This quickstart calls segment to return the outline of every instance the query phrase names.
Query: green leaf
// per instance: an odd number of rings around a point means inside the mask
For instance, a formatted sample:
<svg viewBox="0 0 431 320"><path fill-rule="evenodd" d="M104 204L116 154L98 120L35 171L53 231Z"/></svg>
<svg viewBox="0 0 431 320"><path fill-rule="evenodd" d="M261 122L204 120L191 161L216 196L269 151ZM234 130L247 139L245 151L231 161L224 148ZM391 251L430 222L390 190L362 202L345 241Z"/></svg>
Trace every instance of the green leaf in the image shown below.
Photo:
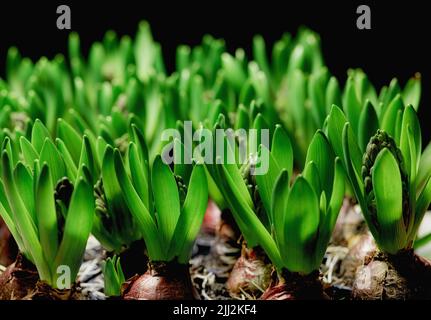
<svg viewBox="0 0 431 320"><path fill-rule="evenodd" d="M138 195L125 170L121 156L118 150L114 150L114 161L118 182L121 187L123 195L129 209L135 218L139 225L143 235L150 259L154 261L162 260L166 254L162 249L167 247L160 241L162 240L158 229L156 223Z"/></svg>
<svg viewBox="0 0 431 320"><path fill-rule="evenodd" d="M327 246L331 236L341 208L343 202L345 191L345 175L341 160L337 157L335 160L334 178L332 191L332 195L329 201L329 204L327 208L326 213L320 223L317 242L316 249L316 263L320 264L326 251Z"/></svg>
<svg viewBox="0 0 431 320"><path fill-rule="evenodd" d="M332 106L333 105L341 106L342 105L341 92L338 81L333 75L328 82L326 90L326 104L325 102L326 113L329 114Z"/></svg>
<svg viewBox="0 0 431 320"><path fill-rule="evenodd" d="M1 149L7 151L8 154L10 158L10 160L11 170L15 166L19 159L17 152L15 152L15 144L13 138L13 137L7 135L4 139L3 142Z"/></svg>
<svg viewBox="0 0 431 320"><path fill-rule="evenodd" d="M201 165L196 165L193 169L187 194L172 240L170 244L169 257L178 256L178 261L181 263L188 263L193 245L201 226L208 202L208 194L207 181L204 167Z"/></svg>
<svg viewBox="0 0 431 320"><path fill-rule="evenodd" d="M423 235L417 238L414 242L414 246L413 246L415 250L421 248L430 243L431 239L431 233L427 233L429 234Z"/></svg>
<svg viewBox="0 0 431 320"><path fill-rule="evenodd" d="M348 180L353 190L355 196L361 207L363 214L368 226L376 241L378 241L379 234L375 227L375 226L368 211L367 205L365 201L364 188L364 184L360 176L360 172L354 167L351 157L351 146L355 144L355 139L352 137L353 133L349 126L351 124L346 123L343 129L342 135L343 149L343 164L347 174ZM358 149L357 145L353 149Z"/></svg>
<svg viewBox="0 0 431 320"><path fill-rule="evenodd" d="M258 35L256 35L253 39L253 53L254 59L258 64L260 69L269 77L270 75L270 70L267 56L266 51L266 47L265 42L262 36Z"/></svg>
<svg viewBox="0 0 431 320"><path fill-rule="evenodd" d="M101 136L99 136L96 141L96 157L98 165L101 169L103 163L103 159L104 153L108 144Z"/></svg>
<svg viewBox="0 0 431 320"><path fill-rule="evenodd" d="M99 213L96 207L96 213L93 220L93 224L92 233L101 244L103 248L107 251L111 252L118 253L122 251L124 245L117 237L113 236L111 230L107 230L103 222L102 217Z"/></svg>
<svg viewBox="0 0 431 320"><path fill-rule="evenodd" d="M189 46L185 45L180 45L177 47L176 54L176 68L181 71L186 68L189 67L190 61L190 56L191 50Z"/></svg>
<svg viewBox="0 0 431 320"><path fill-rule="evenodd" d="M395 128L395 132L393 137L397 145L400 145L401 133L402 125L403 111L399 110L398 110L394 127Z"/></svg>
<svg viewBox="0 0 431 320"><path fill-rule="evenodd" d="M65 117L66 117L71 125L75 128L76 128L78 133L82 133L89 128L89 124L88 126L85 121L82 117L78 112L77 110L73 109L69 109Z"/></svg>
<svg viewBox="0 0 431 320"><path fill-rule="evenodd" d="M71 181L75 181L77 176L78 170L76 164L75 164L69 151L66 146L62 140L57 138L56 141L57 146L58 150L62 157L63 158L65 167L66 173L68 177Z"/></svg>
<svg viewBox="0 0 431 320"><path fill-rule="evenodd" d="M134 124L131 125L133 136L132 134L133 142L137 145L138 149L141 153L142 161L144 161L149 164L149 158L148 151L144 136L141 130Z"/></svg>
<svg viewBox="0 0 431 320"><path fill-rule="evenodd" d="M299 127L304 126L304 122L306 117L305 110L305 103L307 95L306 86L307 81L305 76L303 72L299 70L294 70L291 76L289 76L288 83L290 86L290 90L291 94L288 95L289 111L294 120L295 126Z"/></svg>
<svg viewBox="0 0 431 320"><path fill-rule="evenodd" d="M418 167L417 178L417 190L420 191L422 190L426 183L428 178L431 174L431 143L429 143L427 147L425 149L420 158L419 169Z"/></svg>
<svg viewBox="0 0 431 320"><path fill-rule="evenodd" d="M250 121L249 114L247 110L244 106L245 105L240 104L236 113L235 130L241 129L248 129L250 125Z"/></svg>
<svg viewBox="0 0 431 320"><path fill-rule="evenodd" d="M63 159L54 144L51 140L47 138L44 144L40 153L40 158L39 160L42 165L45 161L49 165L50 169L50 176L52 180L53 185L56 185L57 182L66 175L66 170Z"/></svg>
<svg viewBox="0 0 431 320"><path fill-rule="evenodd" d="M367 144L372 136L376 133L378 128L379 128L379 124L377 114L371 102L367 100L363 109L362 110L359 121L358 137L359 141L358 140L359 146L362 152L365 152Z"/></svg>
<svg viewBox="0 0 431 320"><path fill-rule="evenodd" d="M259 174L255 175L256 183L257 184L260 197L266 211L271 227L274 223L274 217L271 211L272 197L272 193L276 180L280 173L281 169L276 162L265 146L261 145L259 149L258 157L261 158L262 152L268 152L268 171L264 174Z"/></svg>
<svg viewBox="0 0 431 320"><path fill-rule="evenodd" d="M74 162L78 165L80 159L81 147L82 140L80 135L66 122L60 118L58 121L58 136L65 144L68 148Z"/></svg>
<svg viewBox="0 0 431 320"><path fill-rule="evenodd" d="M227 182L232 182L232 179L226 168L221 168L228 165L220 163L222 162L217 162L217 157L214 166L207 166L210 171L211 169L211 174L217 184L218 189L221 193L223 197L225 202L232 212L239 227L243 235L249 246L253 246L257 245L255 237L249 230L249 226L245 223L244 218L239 214L244 210L248 210L252 211L251 207L246 203L244 199L239 192L236 184ZM233 196L235 199L229 199ZM245 213L249 213L248 211Z"/></svg>
<svg viewBox="0 0 431 320"><path fill-rule="evenodd" d="M314 190L316 194L321 194L322 190L321 183L319 175L319 171L315 162L314 161L310 161L306 163L303 173L303 176Z"/></svg>
<svg viewBox="0 0 431 320"><path fill-rule="evenodd" d="M184 162L181 157L185 157L185 149L184 145L178 138L174 138L173 144L174 160L174 174L180 176L187 185L191 174L192 166L189 164L184 163ZM203 161L203 159L194 159L196 160Z"/></svg>
<svg viewBox="0 0 431 320"><path fill-rule="evenodd" d="M226 79L229 83L232 86L238 91L240 90L243 84L247 80L246 75L243 67L241 64L241 62L231 55L226 52L221 55L222 65Z"/></svg>
<svg viewBox="0 0 431 320"><path fill-rule="evenodd" d="M137 74L142 81L147 81L150 76L155 72L154 65L157 57L157 50L154 43L149 24L146 22L141 22L139 25L139 29L135 41L135 45L134 52L136 63L137 70Z"/></svg>
<svg viewBox="0 0 431 320"><path fill-rule="evenodd" d="M404 103L407 105L411 104L417 112L419 106L421 94L421 78L420 74L416 74L415 76L409 79L402 93Z"/></svg>
<svg viewBox="0 0 431 320"><path fill-rule="evenodd" d="M80 39L78 34L75 32L71 32L73 33L70 33L68 41L68 52L71 58L76 59L80 59L81 57Z"/></svg>
<svg viewBox="0 0 431 320"><path fill-rule="evenodd" d="M328 81L327 77L328 73L326 68L322 68L322 69L315 72L310 75L308 83L308 95L310 99L311 105L311 113L314 118L315 123L318 128L322 127L324 121L326 116L325 96L326 90L325 92L327 81Z"/></svg>
<svg viewBox="0 0 431 320"><path fill-rule="evenodd" d="M216 164L220 163L224 163L224 167L228 172L230 177L235 184L236 188L238 189L239 195L252 210L254 207L253 201L250 194L246 184L236 163L230 163L228 156L229 154L235 156L233 149L228 139L224 135L223 145L219 146L215 146L215 150L220 150L216 147L224 148L225 159L218 158L214 159ZM220 139L216 139L218 144Z"/></svg>
<svg viewBox="0 0 431 320"><path fill-rule="evenodd" d="M372 181L376 202L377 214L377 218L381 235L379 245L387 252L394 254L404 247L406 239L406 231L403 220L402 191L402 187L401 176L397 161L388 149L384 148L376 158L372 174ZM391 177L391 183L388 183L388 177Z"/></svg>
<svg viewBox="0 0 431 320"><path fill-rule="evenodd" d="M25 207L16 187L12 174L9 156L6 151L3 151L2 156L2 174L5 192L12 211L17 230L22 237L23 242L26 252L31 256L27 257L35 264L39 274L40 279L50 282L51 280L51 276L49 268L44 257L43 250L38 238L38 231L29 213Z"/></svg>
<svg viewBox="0 0 431 320"><path fill-rule="evenodd" d="M415 218L413 231L411 235L411 239L414 239L416 235L418 229L420 225L427 210L431 203L431 176L430 176L424 188L418 198L418 199L416 203L415 214Z"/></svg>
<svg viewBox="0 0 431 320"><path fill-rule="evenodd" d="M178 219L180 215L180 202L177 185L173 174L168 166L164 164L160 156L157 156L154 162L152 172L152 179L151 179L155 205L157 213L157 220L163 243L168 246L170 243L173 236Z"/></svg>
<svg viewBox="0 0 431 320"><path fill-rule="evenodd" d="M414 241L417 235L418 230L425 214L427 210L431 203L431 174L425 184L425 185L416 202L414 221L412 229L408 239Z"/></svg>
<svg viewBox="0 0 431 320"><path fill-rule="evenodd" d="M122 269L120 261L120 257L119 256L115 264L115 266L117 271L118 279L120 284L124 283L126 281L125 276Z"/></svg>
<svg viewBox="0 0 431 320"><path fill-rule="evenodd" d="M128 207L123 197L122 190L117 177L114 160L114 151L111 146L108 145L103 159L102 172L102 177L104 193L106 198L108 211L112 219L112 231L121 242L128 243L128 239L122 237L123 234L130 236L129 232L130 230L129 212Z"/></svg>
<svg viewBox="0 0 431 320"><path fill-rule="evenodd" d="M390 83L386 90L382 89L381 96L379 100L383 101L382 113L381 116L387 111L389 104L393 101L396 96L401 94L401 89L397 79L393 78Z"/></svg>
<svg viewBox="0 0 431 320"><path fill-rule="evenodd" d="M313 255L316 235L319 225L319 202L316 194L304 177L298 177L293 185L287 201L287 212L285 215L285 248L286 252L283 253L286 258L285 265L288 270L292 272L299 272L304 274L308 274L316 269Z"/></svg>
<svg viewBox="0 0 431 320"><path fill-rule="evenodd" d="M404 109L404 105L400 95L397 95L390 103L387 108L386 112L384 114L382 119L381 120L381 126L380 128L387 132L390 136L395 137L396 135L396 121L399 110L401 113Z"/></svg>
<svg viewBox="0 0 431 320"><path fill-rule="evenodd" d="M39 154L38 153L30 142L23 135L20 139L20 144L21 152L24 158L25 162L27 166L32 167L35 160L39 158Z"/></svg>
<svg viewBox="0 0 431 320"><path fill-rule="evenodd" d="M91 181L92 181L94 185L99 177L99 175L98 168L96 164L96 160L94 156L93 150L89 139L87 135L84 135L82 141L82 149L80 155L79 163L78 168L82 168L85 164L85 167L89 169L89 173L91 174Z"/></svg>
<svg viewBox="0 0 431 320"><path fill-rule="evenodd" d="M103 262L102 266L102 270L104 277L104 292L106 296L110 297L117 296L121 296L121 286L124 281L124 276L122 271L120 262L120 258L115 255L112 259L108 258Z"/></svg>
<svg viewBox="0 0 431 320"><path fill-rule="evenodd" d="M267 151L270 147L269 142L270 137L269 136L268 124L260 113L258 113L253 123L253 129L256 129L255 136L252 137L253 139L248 138L248 140L253 142L247 145L248 149L247 151L249 155L252 154L257 154L259 151L259 147L262 143L266 148ZM266 164L258 163L256 167L261 167Z"/></svg>
<svg viewBox="0 0 431 320"><path fill-rule="evenodd" d="M407 137L407 128L410 127L413 135L412 137L415 154L416 162L412 163L411 170L416 172L419 165L420 158L420 154L422 150L422 144L421 129L418 117L414 109L410 104L404 110L402 121L401 140L401 147L405 141ZM403 152L403 157L409 157L404 152ZM402 151L404 150L401 148Z"/></svg>
<svg viewBox="0 0 431 320"><path fill-rule="evenodd" d="M336 155L342 159L344 159L343 145L342 140L342 134L344 126L347 120L342 110L337 106L333 105L330 113L327 120L327 132L329 140L331 144Z"/></svg>
<svg viewBox="0 0 431 320"><path fill-rule="evenodd" d="M34 224L37 225L37 221L38 219L35 210L35 202L37 199L34 194L34 185L33 176L37 177L35 173L32 177L30 170L21 162L18 162L13 173L14 175L14 180L16 184L17 189L23 201L23 203L31 217Z"/></svg>
<svg viewBox="0 0 431 320"><path fill-rule="evenodd" d="M72 194L63 233L63 237L61 241L55 261L55 267L54 274L58 275L57 272L59 266L68 266L70 269L71 280L74 281L78 272L92 227L95 208L95 202L93 194L93 188L82 178L78 178L76 186ZM56 284L56 281L54 281L54 288Z"/></svg>
<svg viewBox="0 0 431 320"><path fill-rule="evenodd" d="M285 226L284 224L286 212L286 208L289 191L289 177L287 169L283 169L277 178L272 193L272 210L274 218L274 226L275 238L283 258L284 260L285 247L284 235L285 236L284 230Z"/></svg>
<svg viewBox="0 0 431 320"><path fill-rule="evenodd" d="M152 211L152 197L150 189L149 172L148 164L143 162L139 156L139 152L137 147L135 143L130 143L128 151L129 155L129 164L131 176L133 184L136 188L136 190L144 204L150 211L150 214Z"/></svg>
<svg viewBox="0 0 431 320"><path fill-rule="evenodd" d="M119 283L118 278L113 261L111 258L107 258L102 264L102 270L104 278L104 294L109 297L116 296L120 296L121 294L121 289Z"/></svg>
<svg viewBox="0 0 431 320"><path fill-rule="evenodd" d="M286 71L289 60L289 56L291 51L291 39L292 39L290 34L287 33L282 36L282 39L276 42L273 47L272 54L272 69L276 78L277 82L279 82Z"/></svg>
<svg viewBox="0 0 431 320"><path fill-rule="evenodd" d="M331 146L328 140L322 131L318 130L315 134L309 146L306 158L306 163L313 161L316 166L318 176L321 183L321 187L325 192L328 197L330 197L332 190L333 179L334 169L334 159L335 157ZM315 189L316 193L320 194L322 190L320 189Z"/></svg>
<svg viewBox="0 0 431 320"><path fill-rule="evenodd" d="M253 211L251 207L247 204L242 196L240 196L236 185L232 179L227 168L224 167L228 165L217 164L216 167L220 177L219 181L221 184L221 189L226 200L242 233L248 244L248 245L252 247L258 244L261 245L274 265L278 268L282 267L281 257L275 242L265 227Z"/></svg>
<svg viewBox="0 0 431 320"><path fill-rule="evenodd" d="M359 99L361 103L362 104L365 100L369 100L374 104L376 104L378 100L377 99L377 95L375 89L372 85L365 73L361 70L355 70L354 74L355 82L358 94Z"/></svg>
<svg viewBox="0 0 431 320"><path fill-rule="evenodd" d="M47 129L42 123L39 119L36 119L32 129L31 142L31 143L36 151L36 152L40 153L41 151L46 138L50 139L51 138L49 133Z"/></svg>
<svg viewBox="0 0 431 320"><path fill-rule="evenodd" d="M358 182L361 182L360 175L362 164L362 153L361 153L357 142L357 138L355 137L353 132L350 126L350 123L346 123L344 126L342 136L343 143L344 163L350 178L355 177ZM361 186L361 184L358 185Z"/></svg>
<svg viewBox="0 0 431 320"><path fill-rule="evenodd" d="M293 173L293 152L292 147L289 136L285 130L281 126L277 124L274 131L271 148L271 153L278 165L282 169L286 169L290 178Z"/></svg>
<svg viewBox="0 0 431 320"><path fill-rule="evenodd" d="M346 86L343 106L347 117L352 126L353 132L358 135L359 121L361 110L361 103L357 94L353 78L349 77Z"/></svg>
<svg viewBox="0 0 431 320"><path fill-rule="evenodd" d="M47 164L43 164L42 168L39 176L35 195L36 199L36 210L40 241L40 242L44 250L44 254L49 265L53 265L57 253L58 245L58 228L55 204L54 199L54 190L51 176L49 168ZM55 270L50 271L54 274Z"/></svg>

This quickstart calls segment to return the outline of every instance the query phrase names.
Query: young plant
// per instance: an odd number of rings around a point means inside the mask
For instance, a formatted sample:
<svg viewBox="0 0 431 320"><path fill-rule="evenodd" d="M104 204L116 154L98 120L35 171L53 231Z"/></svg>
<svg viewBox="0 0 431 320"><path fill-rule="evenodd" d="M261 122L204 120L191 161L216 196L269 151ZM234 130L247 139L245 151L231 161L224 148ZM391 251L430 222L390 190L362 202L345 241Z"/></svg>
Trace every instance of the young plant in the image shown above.
<svg viewBox="0 0 431 320"><path fill-rule="evenodd" d="M7 147L11 141L5 141L6 148L2 151L2 175L0 187L0 213L17 243L21 253L31 264L23 263L21 258L18 264L11 265L1 277L1 297L9 299L15 294L24 294L28 291L30 297L42 296L57 299L68 299L71 295L71 284L75 281L92 227L94 212L94 203L93 188L84 175L79 175L77 179L73 182L63 179L58 180L55 174L56 168L38 160L34 160L34 164L31 168L19 160L15 166ZM33 284L25 277L32 273L34 267L37 271L38 276ZM8 277L13 277L17 281L9 281ZM83 166L81 172L88 170ZM21 273L14 271L19 268Z"/></svg>
<svg viewBox="0 0 431 320"><path fill-rule="evenodd" d="M104 275L104 291L106 296L111 297L121 296L121 288L123 284L126 280L120 263L120 258L116 256L112 258L108 258L103 262L102 267L102 271Z"/></svg>
<svg viewBox="0 0 431 320"><path fill-rule="evenodd" d="M253 56L261 72L265 75L270 88L271 106L277 111L280 118L292 137L293 148L295 156L295 163L299 170L303 168L307 149L316 130L320 129L332 103L337 103L341 98L341 93L337 79L331 76L324 65L320 45L320 37L309 29L300 29L297 36L293 38L287 34L275 44L272 50L272 58L270 62L267 56L265 42L261 36L255 36L253 43Z"/></svg>
<svg viewBox="0 0 431 320"><path fill-rule="evenodd" d="M8 50L6 73L7 84L4 103L10 109L11 113L8 118L13 127L23 127L29 121L33 121L38 118L42 120L51 134L55 134L57 118L63 116L72 103L72 89L71 78L68 72L67 63L65 59L62 55L57 55L52 61L43 56L38 62L34 64L27 58L22 58L16 48L12 48Z"/></svg>
<svg viewBox="0 0 431 320"><path fill-rule="evenodd" d="M54 148L49 149L52 154L65 161L63 167L67 169L64 174L74 178L77 174L77 169L84 164L88 167L89 179L94 187L94 192L96 200L96 206L92 232L109 255L122 255L124 262L123 270L127 277L146 270L146 258L143 252L145 247L142 242L141 232L122 195L120 187L112 173L115 169L113 163L105 158L107 148L113 149L101 136L96 139L91 132L85 128L83 138L66 120L58 119L58 137L55 145L51 143ZM144 137L140 130L132 123L126 132L130 131L132 141L143 141ZM31 151L30 144L23 139L21 146L25 146L25 154ZM44 157L45 153L33 150L34 157ZM128 263L127 257L136 257L140 262ZM123 151L127 153L127 147L122 146ZM119 123L113 122L113 127ZM128 140L130 135L126 134Z"/></svg>
<svg viewBox="0 0 431 320"><path fill-rule="evenodd" d="M417 112L419 106L421 87L420 75L416 75L408 81L403 90L395 77L389 85L382 88L378 96L376 90L369 80L364 72L360 70L349 70L348 77L343 93L343 99L342 104L345 115L350 124L354 133L358 139L358 144L361 152L365 152L366 147L371 137L375 133L378 128L385 130L390 136L398 138L400 132L396 132L396 128L401 128L402 114L404 109L404 105L412 105ZM333 104L340 105L335 102Z"/></svg>
<svg viewBox="0 0 431 320"><path fill-rule="evenodd" d="M182 172L181 176L174 174L168 165L164 164L161 156L156 156L151 170L142 140L130 143L125 165L119 150L108 147L105 152L104 162L111 163L111 176L121 188L121 194L128 208L136 220L145 242L149 259L149 270L144 274L139 275L129 280L123 292L123 298L128 299L189 299L193 297L192 288L188 266L191 250L200 227L207 204L208 198L208 192L205 171L202 165L197 164L190 170L185 170L185 165L178 165L175 171ZM151 279L160 279L155 282Z"/></svg>
<svg viewBox="0 0 431 320"><path fill-rule="evenodd" d="M279 285L269 287L262 297L267 299L305 297L305 292L322 295L322 287L315 285L320 265L344 196L344 176L340 161L335 159L331 146L322 132L318 131L312 141L307 154L306 166L303 174L293 180L293 152L286 132L278 125L273 135L271 148L261 145L259 149L259 156L268 153L268 170L266 174L253 176L254 188L259 197L251 194L242 176L237 164L223 164L218 160L211 171L220 188L249 247L261 246L283 279ZM265 164L262 162L252 164L252 169ZM264 220L258 217L263 210ZM310 283L314 285L307 290ZM291 186L290 180L294 181Z"/></svg>
<svg viewBox="0 0 431 320"><path fill-rule="evenodd" d="M412 286L416 286L415 294L423 293L421 281L427 281L431 269L430 264L415 256L412 248L417 235L418 228L431 201L431 166L429 161L421 161L422 144L420 124L415 111L411 104L405 108L401 100L397 100L398 107L389 108L386 112L391 119L398 119L389 126L382 125L386 130L378 130L372 134L366 149L362 152L351 125L347 120L343 113L337 106L333 106L327 121L327 133L336 153L343 161L352 188L366 220L369 228L379 248L383 255L375 255L373 261L365 266L360 276L368 272L374 274L385 268L393 268L403 275L397 274L394 284L398 288L391 291L392 298L405 298L412 294ZM361 298L382 298L383 290L379 285L373 282L365 288L357 283L355 295ZM400 282L407 282L407 285L400 285ZM392 137L387 131L394 133ZM424 277L419 281L421 273ZM388 294L388 289L383 289ZM360 278L356 281L364 280Z"/></svg>

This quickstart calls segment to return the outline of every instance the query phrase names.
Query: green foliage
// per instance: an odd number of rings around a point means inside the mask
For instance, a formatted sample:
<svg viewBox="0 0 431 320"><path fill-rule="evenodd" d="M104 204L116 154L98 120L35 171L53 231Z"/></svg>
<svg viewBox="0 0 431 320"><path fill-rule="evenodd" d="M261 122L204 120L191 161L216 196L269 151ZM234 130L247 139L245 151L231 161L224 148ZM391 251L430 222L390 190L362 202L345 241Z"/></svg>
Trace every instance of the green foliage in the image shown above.
<svg viewBox="0 0 431 320"><path fill-rule="evenodd" d="M105 295L110 297L115 296L121 296L121 286L126 280L124 275L122 269L120 262L120 258L116 256L112 258L107 258L102 264L102 270L104 277L104 291Z"/></svg>
<svg viewBox="0 0 431 320"><path fill-rule="evenodd" d="M261 246L277 268L306 274L318 269L334 226L344 194L346 173L350 188L360 204L371 231L382 249L390 253L412 247L422 218L431 201L431 144L422 152L421 132L416 113L420 104L421 81L419 73L401 87L396 78L378 92L362 70L349 70L346 83L342 86L324 64L318 34L302 27L295 36L286 33L269 51L261 35L254 38L251 58L240 48L229 54L223 40L204 35L201 44L193 47L179 46L176 53L176 69L170 74L166 73L160 44L153 37L148 23L142 21L134 38L108 31L102 41L92 44L87 57L81 52L79 35L70 33L67 59L59 54L50 60L44 57L35 62L21 56L16 48L10 48L7 54L5 80L0 79L0 119L2 150L0 194L0 213L23 253L36 265L41 279L56 287L57 266L67 263L75 279L90 230L108 251L118 254L137 240L144 238L149 259L187 263L210 196L222 209L229 208L250 247ZM238 133L230 140L224 137L227 152L246 161L224 164L215 155L212 163L203 165L201 157L195 157L193 165L176 163L168 167L162 160L164 148L173 145L183 151L187 133L172 141L162 141L163 129L184 129L186 120L192 120L192 136L202 128L214 129L257 130L256 146L248 146L244 154L240 154L239 145L244 142ZM124 278L118 258L107 259L104 267L106 294L119 295ZM266 144L259 135L269 128L270 138ZM252 174L267 164L266 174Z"/></svg>
<svg viewBox="0 0 431 320"><path fill-rule="evenodd" d="M54 172L55 160L51 163L38 159L34 160L34 164L31 168L19 160L15 166L11 161L9 150L2 150L2 170L0 192L0 213L18 244L20 250L28 259L34 263L38 271L40 279L46 282L53 287L57 287L58 267L65 266L70 268L71 281L75 280L92 227L94 214L94 199L92 186L86 178L79 176L75 181L65 180L55 180Z"/></svg>
<svg viewBox="0 0 431 320"><path fill-rule="evenodd" d="M387 104L387 109L382 122L378 123L378 129L371 137L365 149L361 147L351 124L337 106L333 106L327 121L327 133L335 152L343 161L351 185L363 212L369 227L380 248L388 253L395 254L401 250L411 248L416 237L419 226L426 211L431 201L431 168L427 159L428 150L424 152L424 159L421 161L422 145L420 126L415 110L411 105L405 106L398 93L391 102Z"/></svg>
<svg viewBox="0 0 431 320"><path fill-rule="evenodd" d="M307 154L307 160L304 172L295 179L292 179L293 153L288 134L278 125L273 135L270 151L265 145L260 145L258 153L260 159L266 153L269 165L267 173L243 180L244 171L236 164L220 164L215 158L215 164L208 167L212 176L217 183L249 247L258 245L263 248L274 265L279 269L286 268L291 271L306 274L318 269L330 238L344 195L344 172L340 160L335 158L334 153L325 135L320 130L314 135ZM256 167L256 162L249 162L247 166ZM230 153L235 149L231 145Z"/></svg>
<svg viewBox="0 0 431 320"><path fill-rule="evenodd" d="M204 166L196 163L191 170L190 177L176 176L169 167L165 164L160 156L156 157L150 169L144 147L138 142L130 142L124 161L118 149L113 150L108 146L105 153L104 162L113 162L113 166L109 164L110 170L110 185L117 185L117 191L118 200L132 215L145 241L150 259L154 261L170 261L176 258L181 263L188 263L192 247L203 219L208 199L208 193L206 176ZM183 200L182 194L186 195Z"/></svg>

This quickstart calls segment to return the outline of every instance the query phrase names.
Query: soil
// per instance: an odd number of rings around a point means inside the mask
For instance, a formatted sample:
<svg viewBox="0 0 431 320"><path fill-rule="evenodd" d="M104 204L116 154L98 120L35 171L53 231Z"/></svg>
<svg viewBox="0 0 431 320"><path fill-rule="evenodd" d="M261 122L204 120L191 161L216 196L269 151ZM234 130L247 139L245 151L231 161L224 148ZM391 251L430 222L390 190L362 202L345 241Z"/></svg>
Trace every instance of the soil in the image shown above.
<svg viewBox="0 0 431 320"><path fill-rule="evenodd" d="M207 210L204 221L201 231L197 239L193 256L190 262L191 266L190 271L193 284L200 298L207 300L221 300L232 299L225 285L230 274L241 253L241 243L240 232L233 219L230 211L220 211L214 203L210 203L208 208L210 212ZM238 296L237 299L245 299L245 296Z"/></svg>
<svg viewBox="0 0 431 320"><path fill-rule="evenodd" d="M38 275L36 268L24 255L18 254L16 261L7 268L0 276L0 300L83 300L78 288L75 286L68 290L60 290L52 288L44 282L40 281Z"/></svg>
<svg viewBox="0 0 431 320"><path fill-rule="evenodd" d="M212 246L197 252L197 254L190 260L191 265L190 270L192 282L200 298L204 300L223 300L230 299L230 297L226 287L226 282L233 267L239 256L240 252L239 248L230 246L229 244L213 237L213 238L206 240L214 244Z"/></svg>
<svg viewBox="0 0 431 320"><path fill-rule="evenodd" d="M21 254L18 254L16 261L7 267L4 272L0 276L0 300L18 300L22 299L30 294L34 289L39 279L37 271L34 265Z"/></svg>
<svg viewBox="0 0 431 320"><path fill-rule="evenodd" d="M363 265L366 257L368 253L375 250L376 246L374 240L369 232L359 206L351 198L345 198L330 241L320 268L320 270L325 291L331 299L342 300L351 299L352 288L357 268Z"/></svg>
<svg viewBox="0 0 431 320"><path fill-rule="evenodd" d="M368 233L368 229L360 208L352 199L346 197L344 200L331 238L330 245L337 246L341 246L346 247L350 249L357 243L361 236Z"/></svg>
<svg viewBox="0 0 431 320"><path fill-rule="evenodd" d="M35 287L30 293L21 299L24 300L48 300L52 301L67 300L83 300L85 299L81 293L79 287L74 284L70 290L64 290L54 289L44 282L38 281L35 286Z"/></svg>
<svg viewBox="0 0 431 320"><path fill-rule="evenodd" d="M242 290L237 295L231 295L226 285L229 281L229 277L236 264L240 264L241 256L250 257L250 252L241 249L242 240L229 212L220 212L213 215L206 228L203 227L196 242L189 268L182 266L174 272L171 267L164 270L154 266L141 276L134 277L125 286L124 294L132 295L132 288L149 281L153 287L151 298L175 294L187 299L223 300L230 299L265 299L269 300L294 299L382 299L431 299L431 262L411 252L395 257L386 256L378 252L373 239L364 225L356 205L348 202L343 205L334 235L324 257L319 273L305 278L297 274L284 273L280 279L272 272L270 285L262 295L263 287L252 293ZM93 300L106 299L103 290L103 275L101 271L101 263L107 256L100 244L94 237L90 237L75 287L69 292L60 292L46 288L46 284L39 282L35 267L21 255L7 268L0 267L0 299L89 299ZM210 227L214 222L217 221L217 228ZM179 269L182 276L177 279Z"/></svg>

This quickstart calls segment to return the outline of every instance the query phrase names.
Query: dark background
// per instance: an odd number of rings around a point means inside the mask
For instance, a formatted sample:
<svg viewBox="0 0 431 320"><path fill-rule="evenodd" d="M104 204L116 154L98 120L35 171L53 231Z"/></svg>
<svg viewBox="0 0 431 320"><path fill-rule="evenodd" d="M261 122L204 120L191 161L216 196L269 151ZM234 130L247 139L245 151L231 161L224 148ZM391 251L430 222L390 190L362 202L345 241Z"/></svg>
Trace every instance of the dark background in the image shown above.
<svg viewBox="0 0 431 320"><path fill-rule="evenodd" d="M300 25L304 25L313 29L321 35L324 58L331 72L344 82L347 68L361 67L378 88L389 83L392 77L398 77L403 85L416 71L422 74L422 97L419 115L421 120L425 144L430 140L431 132L429 127L431 95L429 91L431 72L431 51L430 47L431 11L426 9L425 1L410 1L397 4L390 1L275 1L231 1L174 2L170 1L117 1L113 3L98 1L53 1L33 2L25 1L3 2L0 9L0 75L3 75L7 49L12 45L17 46L23 55L36 59L44 55L50 57L59 52L66 53L68 32L56 29L56 7L61 4L69 4L72 14L72 30L79 32L84 51L93 41L101 40L107 29L115 30L119 34L134 35L139 21L144 19L150 22L155 39L162 44L166 65L172 71L177 44L197 45L205 33L224 38L230 51L240 46L250 52L253 35L261 33L268 43L273 43L286 31L295 33ZM372 16L372 30L357 30L356 25L356 7L361 4L370 5Z"/></svg>

